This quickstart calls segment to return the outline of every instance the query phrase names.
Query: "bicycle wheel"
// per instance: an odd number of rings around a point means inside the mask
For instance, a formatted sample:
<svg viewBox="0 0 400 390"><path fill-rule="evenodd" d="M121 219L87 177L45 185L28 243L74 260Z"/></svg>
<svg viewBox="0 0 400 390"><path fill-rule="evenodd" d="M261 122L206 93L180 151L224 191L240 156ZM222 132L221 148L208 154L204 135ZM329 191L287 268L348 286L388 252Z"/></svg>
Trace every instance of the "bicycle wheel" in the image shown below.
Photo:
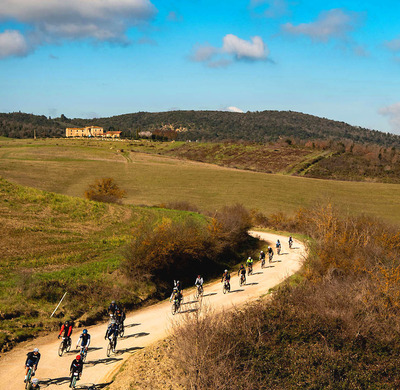
<svg viewBox="0 0 400 390"><path fill-rule="evenodd" d="M63 355L64 351L64 342L63 340L60 344L60 345L58 349L58 355L61 357Z"/></svg>
<svg viewBox="0 0 400 390"><path fill-rule="evenodd" d="M73 373L71 378L70 385L71 388L75 388L76 386L77 378Z"/></svg>
<svg viewBox="0 0 400 390"><path fill-rule="evenodd" d="M121 329L119 333L119 334L121 338L124 337L124 327L125 326L121 325Z"/></svg>
<svg viewBox="0 0 400 390"><path fill-rule="evenodd" d="M223 294L226 294L227 292L227 287L224 283L223 290Z"/></svg>
<svg viewBox="0 0 400 390"><path fill-rule="evenodd" d="M110 357L112 350L112 342L110 339L107 347L107 357Z"/></svg>
<svg viewBox="0 0 400 390"><path fill-rule="evenodd" d="M66 350L68 353L71 349L71 340L69 339L66 344Z"/></svg>
<svg viewBox="0 0 400 390"><path fill-rule="evenodd" d="M32 368L29 368L25 384L25 388L26 390L31 382L32 372Z"/></svg>
<svg viewBox="0 0 400 390"><path fill-rule="evenodd" d="M177 311L177 307L176 303L173 303L171 309L172 315L175 315Z"/></svg>
<svg viewBox="0 0 400 390"><path fill-rule="evenodd" d="M117 341L117 337L114 338L114 339L112 351L113 352L115 353L116 349Z"/></svg>

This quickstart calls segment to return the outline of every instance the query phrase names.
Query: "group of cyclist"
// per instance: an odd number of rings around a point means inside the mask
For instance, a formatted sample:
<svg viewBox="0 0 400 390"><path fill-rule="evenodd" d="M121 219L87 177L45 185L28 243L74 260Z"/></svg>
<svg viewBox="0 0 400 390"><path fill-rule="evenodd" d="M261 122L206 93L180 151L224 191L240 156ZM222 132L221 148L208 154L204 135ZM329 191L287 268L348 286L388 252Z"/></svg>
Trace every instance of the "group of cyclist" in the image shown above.
<svg viewBox="0 0 400 390"><path fill-rule="evenodd" d="M124 327L125 313L113 300L108 308L108 313L110 316L110 321L105 335L105 339L112 339L116 340L120 332ZM80 349L80 353L75 358L72 362L70 368L70 375L74 375L74 373L78 373L79 380L83 370L83 356L87 353L90 343L91 336L85 328L79 338L76 347ZM41 355L37 347L33 351L28 353L25 365L26 370L24 382L27 381L29 369L34 377ZM246 267L248 275L251 275L253 267L253 259L250 256L246 261L246 265L241 264L237 274L241 279L241 284L246 282ZM71 345L72 324L67 320L61 327L58 338L63 337L67 345ZM174 284L173 290L170 299L176 301L180 305L183 298L183 287L178 279ZM228 291L230 291L230 284L231 276L229 271L225 269L221 279ZM203 292L203 277L199 274L194 282L199 294ZM26 388L36 390L40 389L39 380L35 377ZM274 253L272 247L268 246L267 255L271 263ZM266 258L266 254L261 250L259 257L263 268ZM278 256L281 252L281 244L279 238L275 245ZM288 242L290 248L292 248L293 240L290 235Z"/></svg>
<svg viewBox="0 0 400 390"><path fill-rule="evenodd" d="M76 344L76 348L79 349L79 354L75 357L70 366L70 377L77 373L77 379L79 380L82 374L83 368L83 360L87 353L91 341L91 337L87 329L83 329ZM123 310L119 308L115 301L112 301L108 309L108 313L112 318L107 330L105 339L114 333L118 337L119 330L124 327L125 314ZM33 351L28 353L25 363L25 376L24 383L29 382L28 373L31 372L31 377L35 376L40 358L41 356L37 347ZM66 346L71 346L72 342L71 337L73 327L69 320L62 324L58 337L58 338L62 337ZM28 390L40 390L39 380L37 378L33 378L27 387Z"/></svg>

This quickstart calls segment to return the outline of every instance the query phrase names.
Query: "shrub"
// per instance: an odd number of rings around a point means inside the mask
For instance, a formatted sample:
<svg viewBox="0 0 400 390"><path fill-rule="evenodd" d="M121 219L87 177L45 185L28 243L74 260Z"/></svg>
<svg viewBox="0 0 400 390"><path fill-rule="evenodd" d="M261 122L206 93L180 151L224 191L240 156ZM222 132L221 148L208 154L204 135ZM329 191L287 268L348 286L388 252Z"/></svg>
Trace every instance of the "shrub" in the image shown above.
<svg viewBox="0 0 400 390"><path fill-rule="evenodd" d="M122 198L125 198L126 192L119 187L115 182L113 178L101 178L103 179L96 180L94 184L89 185L89 188L85 191L84 195L87 199L101 202L112 203L121 203Z"/></svg>

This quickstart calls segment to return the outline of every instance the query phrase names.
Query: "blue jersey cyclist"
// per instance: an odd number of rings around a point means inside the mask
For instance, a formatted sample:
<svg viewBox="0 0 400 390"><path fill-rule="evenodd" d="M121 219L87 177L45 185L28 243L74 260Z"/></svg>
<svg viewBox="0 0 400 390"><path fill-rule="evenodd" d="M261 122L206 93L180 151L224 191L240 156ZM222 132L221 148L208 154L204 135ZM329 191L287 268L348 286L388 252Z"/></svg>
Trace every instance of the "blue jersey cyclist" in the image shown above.
<svg viewBox="0 0 400 390"><path fill-rule="evenodd" d="M78 340L76 348L80 348L82 354L83 351L87 351L90 344L91 337L87 330L88 329L84 329Z"/></svg>

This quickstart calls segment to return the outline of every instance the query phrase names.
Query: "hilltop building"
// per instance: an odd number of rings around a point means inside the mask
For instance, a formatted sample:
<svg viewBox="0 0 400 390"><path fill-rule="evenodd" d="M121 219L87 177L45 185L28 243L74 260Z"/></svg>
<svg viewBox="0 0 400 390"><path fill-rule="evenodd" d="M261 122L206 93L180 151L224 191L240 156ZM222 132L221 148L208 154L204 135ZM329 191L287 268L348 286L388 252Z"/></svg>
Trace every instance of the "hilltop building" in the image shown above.
<svg viewBox="0 0 400 390"><path fill-rule="evenodd" d="M100 137L104 136L104 130L102 127L96 126L86 126L88 127L80 128L66 128L66 137Z"/></svg>

